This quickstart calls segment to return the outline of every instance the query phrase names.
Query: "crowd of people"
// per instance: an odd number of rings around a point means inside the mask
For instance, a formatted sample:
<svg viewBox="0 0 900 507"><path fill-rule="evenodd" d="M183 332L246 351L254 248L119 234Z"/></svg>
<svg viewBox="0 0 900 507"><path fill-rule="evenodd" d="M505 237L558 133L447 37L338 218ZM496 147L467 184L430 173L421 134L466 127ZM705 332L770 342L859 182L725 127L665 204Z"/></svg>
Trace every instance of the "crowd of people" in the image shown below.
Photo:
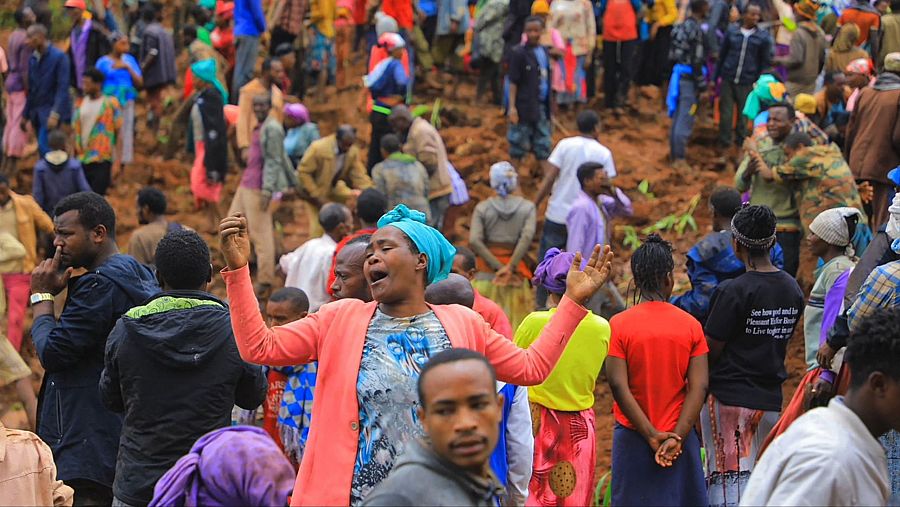
<svg viewBox="0 0 900 507"><path fill-rule="evenodd" d="M757 0L380 0L203 0L179 3L175 17L155 1L64 0L64 20L41 0L25 0L13 16L17 26L0 55L5 91L0 184L0 269L6 329L0 336L0 386L13 385L27 419L22 430L0 426L0 503L28 505L674 505L896 505L900 500L900 73L900 3ZM712 104L720 150L739 159L731 184L712 187L707 197L712 229L685 255L689 289L676 290L679 269L671 242L654 232L635 245L625 270L613 269L613 221L634 214L630 188L619 188L615 153L601 142L601 117L632 115L645 98L670 117L669 160L679 178L698 171L689 151L694 122ZM451 241L452 218L470 198L436 121L413 105L414 93L458 99L464 82L476 72L477 103L504 108L509 157L488 167L491 196L474 205L466 239ZM140 224L120 252L116 211L105 197L135 162L139 126L190 155L189 190L201 224L197 231L171 219L172 189L151 185L130 196ZM370 130L315 116L316 106L356 87ZM282 253L275 218L281 206L295 206L310 235L297 249ZM802 334L806 374L785 399L789 341ZM598 435L594 391L606 382L614 398L612 435ZM597 478L598 439L612 438L610 479ZM36 395L27 358L32 345L41 367L41 389ZM565 130L558 116L574 118L576 132L554 143L554 131ZM536 176L536 188L520 188L519 180ZM599 93L601 113L587 105ZM213 235L222 260L210 254Z"/></svg>

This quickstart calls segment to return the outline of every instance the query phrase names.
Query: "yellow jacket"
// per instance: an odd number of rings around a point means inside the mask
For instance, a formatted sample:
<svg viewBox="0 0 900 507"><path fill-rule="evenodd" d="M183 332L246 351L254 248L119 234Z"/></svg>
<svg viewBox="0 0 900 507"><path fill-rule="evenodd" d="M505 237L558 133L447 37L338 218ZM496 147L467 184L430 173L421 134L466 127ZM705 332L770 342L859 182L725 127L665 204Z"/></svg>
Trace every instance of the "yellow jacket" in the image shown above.
<svg viewBox="0 0 900 507"><path fill-rule="evenodd" d="M678 9L674 0L658 0L654 2L646 21L651 24L658 23L660 27L672 26L678 18Z"/></svg>
<svg viewBox="0 0 900 507"><path fill-rule="evenodd" d="M336 201L343 202L349 197L352 189L362 190L374 186L362 161L358 147L354 144L346 153L342 169L336 173L335 168L338 151L336 136L333 134L315 141L309 146L299 164L298 173L300 188L310 196L321 201Z"/></svg>
<svg viewBox="0 0 900 507"><path fill-rule="evenodd" d="M16 218L18 241L25 247L26 255L23 261L23 272L30 273L37 266L37 236L36 229L49 233L54 231L53 221L40 207L34 199L30 196L10 192Z"/></svg>

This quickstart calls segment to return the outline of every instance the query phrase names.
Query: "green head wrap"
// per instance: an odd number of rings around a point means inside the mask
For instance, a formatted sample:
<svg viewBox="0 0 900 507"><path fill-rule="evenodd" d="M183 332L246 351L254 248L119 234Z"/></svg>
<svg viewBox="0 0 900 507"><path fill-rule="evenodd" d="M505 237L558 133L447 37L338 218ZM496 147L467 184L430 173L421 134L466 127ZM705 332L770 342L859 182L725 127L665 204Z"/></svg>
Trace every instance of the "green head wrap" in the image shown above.
<svg viewBox="0 0 900 507"><path fill-rule="evenodd" d="M196 78L211 84L221 93L225 102L228 102L228 93L225 87L219 81L217 76L216 61L213 59L205 59L197 62L191 65L191 72Z"/></svg>
<svg viewBox="0 0 900 507"><path fill-rule="evenodd" d="M400 204L381 217L377 223L379 229L388 226L392 226L399 229L410 238L420 252L425 254L427 258L427 285L445 280L451 270L456 250L439 231L427 225L425 213L415 210L410 210L405 204Z"/></svg>

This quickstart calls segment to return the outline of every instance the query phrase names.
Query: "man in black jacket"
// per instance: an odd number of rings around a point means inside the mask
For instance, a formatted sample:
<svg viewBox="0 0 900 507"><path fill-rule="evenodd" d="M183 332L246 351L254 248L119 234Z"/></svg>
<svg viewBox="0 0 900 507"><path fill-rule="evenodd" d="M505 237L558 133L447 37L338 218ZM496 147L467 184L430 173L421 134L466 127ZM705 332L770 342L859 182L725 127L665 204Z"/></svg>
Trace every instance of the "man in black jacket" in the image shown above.
<svg viewBox="0 0 900 507"><path fill-rule="evenodd" d="M68 55L71 62L70 73L71 83L80 93L83 89L82 84L82 76L87 69L95 66L98 59L108 54L112 48L109 39L110 32L103 22L92 16L86 17L87 6L85 0L67 0L64 4L67 13L73 24L70 34Z"/></svg>
<svg viewBox="0 0 900 507"><path fill-rule="evenodd" d="M125 414L113 488L117 502L129 505L146 505L152 499L155 482L182 456L186 454L197 439L210 431L230 425L232 408L235 404L246 409L255 409L264 401L267 385L261 367L245 363L240 357L233 334L227 305L204 290L212 277L209 248L195 231L182 230L168 233L159 243L155 254L156 276L164 291L122 316L109 336L100 388L103 401L110 409Z"/></svg>
<svg viewBox="0 0 900 507"><path fill-rule="evenodd" d="M56 251L53 258L44 261L33 271L31 279L31 301L34 318L32 335L39 360L46 371L39 399L37 434L51 447L58 470L58 477L76 490L76 502L82 505L109 503L112 499L111 487L114 475L117 446L122 426L121 416L107 410L101 402L97 386L103 366L103 355L107 336L121 315L160 290L151 272L128 255L119 254L115 240L115 213L103 197L93 192L81 192L64 197L54 209L55 240ZM67 287L68 291L64 308L57 322L54 316L54 297ZM80 276L70 278L73 268L84 268L87 272Z"/></svg>
<svg viewBox="0 0 900 507"><path fill-rule="evenodd" d="M755 4L750 4L746 7L741 26L733 25L728 28L720 48L716 78L722 77L720 92L720 104L719 145L723 148L730 148L733 142L740 147L748 134L747 121L742 114L748 95L761 74L771 66L773 43L768 31L760 29L758 25L761 15L760 7ZM737 114L737 124L735 130L734 125L735 114ZM737 138L733 138L736 129Z"/></svg>

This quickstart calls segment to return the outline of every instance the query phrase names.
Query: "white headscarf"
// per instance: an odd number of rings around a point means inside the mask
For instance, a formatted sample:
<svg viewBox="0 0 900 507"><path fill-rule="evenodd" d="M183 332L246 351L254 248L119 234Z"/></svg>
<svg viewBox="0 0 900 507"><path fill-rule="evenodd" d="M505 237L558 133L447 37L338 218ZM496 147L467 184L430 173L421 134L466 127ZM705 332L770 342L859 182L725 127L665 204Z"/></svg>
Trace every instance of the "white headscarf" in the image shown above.
<svg viewBox="0 0 900 507"><path fill-rule="evenodd" d="M900 239L900 193L896 193L889 208L890 216L886 228L886 232L890 239L893 240Z"/></svg>
<svg viewBox="0 0 900 507"><path fill-rule="evenodd" d="M501 197L505 197L517 189L517 173L515 168L507 160L493 164L490 168L490 184L492 189Z"/></svg>

